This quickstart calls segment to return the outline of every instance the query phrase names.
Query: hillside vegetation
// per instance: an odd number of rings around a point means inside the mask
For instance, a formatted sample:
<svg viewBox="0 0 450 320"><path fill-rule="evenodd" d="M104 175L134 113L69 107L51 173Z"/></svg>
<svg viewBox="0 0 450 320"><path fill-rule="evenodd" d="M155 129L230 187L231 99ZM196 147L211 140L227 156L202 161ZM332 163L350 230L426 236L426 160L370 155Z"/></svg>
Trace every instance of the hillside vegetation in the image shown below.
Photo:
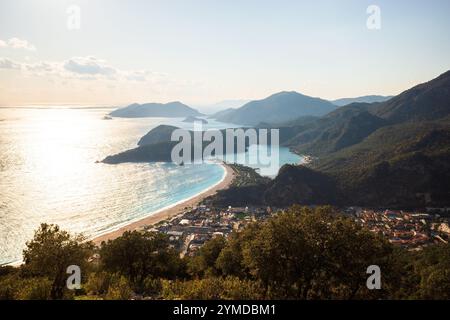
<svg viewBox="0 0 450 320"><path fill-rule="evenodd" d="M385 102L372 104L358 103L342 107L318 119L309 119L299 118L298 125L292 120L293 126L281 126L280 131L281 143L298 153L313 156L314 161L306 166L284 166L274 180L265 186L258 203L267 205L312 204L360 205L379 207L404 207L409 208L431 206L450 206L450 71L433 80L417 86ZM222 201L232 203L233 197L222 193Z"/></svg>
<svg viewBox="0 0 450 320"><path fill-rule="evenodd" d="M217 236L203 245L194 256L180 257L177 251L170 246L169 238L164 234L149 232L126 232L118 238L104 242L98 247L78 236L73 236L53 225L42 224L24 250L24 263L18 267L0 267L0 300L94 299L123 300L140 298L153 299L289 299L302 300L333 299L450 299L450 245L435 245L418 252L412 252L399 248L394 248L386 239L357 224L352 220L339 215L330 207L311 208L294 206L265 220L251 223L241 231L232 233L228 238ZM382 290L368 290L366 283L368 277L367 270L368 265L378 265L382 271ZM66 267L75 264L82 268L80 289L69 290L66 285Z"/></svg>

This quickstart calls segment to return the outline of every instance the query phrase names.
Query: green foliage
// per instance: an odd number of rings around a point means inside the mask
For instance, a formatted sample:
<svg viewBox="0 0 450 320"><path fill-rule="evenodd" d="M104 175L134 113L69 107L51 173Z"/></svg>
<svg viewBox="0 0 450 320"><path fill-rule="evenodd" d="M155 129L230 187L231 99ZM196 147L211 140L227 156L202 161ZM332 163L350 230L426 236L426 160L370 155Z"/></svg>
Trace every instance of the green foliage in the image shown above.
<svg viewBox="0 0 450 320"><path fill-rule="evenodd" d="M323 157L313 165L315 169L334 178L341 195L340 202L371 206L403 207L442 206L448 205L450 185L450 146L448 142L450 138L450 123L446 121L433 121L435 122L408 123L385 127L378 130L368 137L362 142L353 146ZM417 196L421 194L426 196Z"/></svg>
<svg viewBox="0 0 450 320"><path fill-rule="evenodd" d="M229 276L245 277L247 273L244 271L244 267L242 264L243 259L242 252L242 245L245 240L245 236L250 233L252 233L248 231L253 227L250 224L243 232L239 234L235 233L229 237L226 245L220 253L215 262L215 267L220 271L222 275Z"/></svg>
<svg viewBox="0 0 450 320"><path fill-rule="evenodd" d="M163 289L163 282L161 278L157 278L147 277L144 281L144 283L143 294L148 297L159 298Z"/></svg>
<svg viewBox="0 0 450 320"><path fill-rule="evenodd" d="M293 207L285 213L280 214L266 222L257 223L232 238L217 259L216 264L223 273L250 277L263 283L266 290L266 297L278 299L331 299L366 298L374 295L366 290L367 266L374 264L378 265L387 272L390 268L392 248L385 240L360 227L350 220L332 215L333 211L328 207L319 208L314 210L303 207ZM388 294L383 291L378 291L377 295Z"/></svg>
<svg viewBox="0 0 450 320"><path fill-rule="evenodd" d="M421 254L415 256L412 264L418 280L418 285L414 295L415 298L424 299L450 299L450 244L438 245L425 248Z"/></svg>
<svg viewBox="0 0 450 320"><path fill-rule="evenodd" d="M238 164L227 164L235 173L235 177L232 183L232 187L242 187L262 184L266 184L270 182L270 178L264 177L257 173L255 169Z"/></svg>
<svg viewBox="0 0 450 320"><path fill-rule="evenodd" d="M96 295L101 296L105 295L108 291L112 278L113 275L104 271L99 271L101 272L92 273L90 274L86 284L85 285L86 292L90 295Z"/></svg>
<svg viewBox="0 0 450 320"><path fill-rule="evenodd" d="M305 205L312 204L318 205L331 204L336 204L338 192L335 181L327 175L302 165L284 165L279 171L278 175L270 184L263 194L264 196L264 202L271 205L284 207L294 204L301 204Z"/></svg>
<svg viewBox="0 0 450 320"><path fill-rule="evenodd" d="M245 206L254 204L257 205L262 203L262 196L271 180L271 178L263 177L257 173L255 169L237 164L226 164L234 171L235 176L230 187L223 190L219 190L216 194L207 198L204 202L216 206Z"/></svg>
<svg viewBox="0 0 450 320"><path fill-rule="evenodd" d="M251 280L241 279L234 277L221 278L217 277L210 277L208 278L185 281L178 280L176 281L164 281L163 284L162 297L165 299L176 299L199 300L233 300L237 299L242 300L250 300L263 299L264 295L264 289L260 282Z"/></svg>
<svg viewBox="0 0 450 320"><path fill-rule="evenodd" d="M321 118L306 124L298 128L299 132L283 144L291 147L298 152L302 154L312 154L316 156L320 156L334 152L355 144L360 142L374 131L386 124L384 120L372 114L368 111L369 104L359 103L355 103L338 109Z"/></svg>
<svg viewBox="0 0 450 320"><path fill-rule="evenodd" d="M93 246L92 242L84 242L84 238L80 236L73 237L68 233L59 229L56 225L41 224L40 228L36 231L33 239L26 244L26 248L23 252L24 264L24 272L31 276L46 277L52 282L51 297L54 299L62 299L64 295L68 274L66 273L67 269L70 265L76 265L80 267L82 271L82 276L88 272L87 258L92 254Z"/></svg>
<svg viewBox="0 0 450 320"><path fill-rule="evenodd" d="M20 278L16 276L4 276L0 278L0 300L13 300L17 298L16 295L17 290L18 292L19 281L20 283Z"/></svg>
<svg viewBox="0 0 450 320"><path fill-rule="evenodd" d="M175 250L169 248L169 243L167 237L159 233L143 233L135 232L126 232L120 237L102 244L100 251L102 259L102 268L109 272L118 273L124 276L128 279L135 290L142 291L144 279L149 276L156 278L174 278L184 273L184 264Z"/></svg>
<svg viewBox="0 0 450 320"><path fill-rule="evenodd" d="M53 282L47 278L40 277L36 278L30 278L22 280L21 286L17 293L17 299L24 300L48 300L52 299L52 290Z"/></svg>
<svg viewBox="0 0 450 320"><path fill-rule="evenodd" d="M295 206L267 220L249 224L240 232L231 234L228 238L217 237L207 242L194 257L181 259L175 251L169 248L166 236L154 233L127 232L122 236L101 246L101 262L96 269L86 267L88 278L82 290L86 295L76 295L63 289L61 295L55 296L55 284L59 285L58 265L77 260L82 265L91 250L91 244L84 242L82 238L72 237L55 226L42 225L25 251L26 263L19 268L6 267L0 269L0 299L94 299L131 299L136 293L152 299L360 299L450 299L450 245L434 245L417 252L412 252L391 246L386 240L336 213L332 207L319 207L313 208ZM382 290L368 290L366 286L368 275L366 271L369 265L378 265L382 273ZM186 267L193 277L188 279ZM38 260L49 264L37 264Z"/></svg>
<svg viewBox="0 0 450 320"><path fill-rule="evenodd" d="M105 299L110 300L128 300L132 298L133 292L127 279L123 276L118 275L114 275L111 280Z"/></svg>
<svg viewBox="0 0 450 320"><path fill-rule="evenodd" d="M52 290L52 282L48 278L42 277L21 277L19 273L6 276L0 277L0 300L48 300L52 298L51 294Z"/></svg>
<svg viewBox="0 0 450 320"><path fill-rule="evenodd" d="M205 243L200 249L195 256L190 259L188 263L188 270L191 275L202 277L206 275L217 275L218 271L216 268L215 263L222 250L225 246L225 240L222 236L218 236Z"/></svg>

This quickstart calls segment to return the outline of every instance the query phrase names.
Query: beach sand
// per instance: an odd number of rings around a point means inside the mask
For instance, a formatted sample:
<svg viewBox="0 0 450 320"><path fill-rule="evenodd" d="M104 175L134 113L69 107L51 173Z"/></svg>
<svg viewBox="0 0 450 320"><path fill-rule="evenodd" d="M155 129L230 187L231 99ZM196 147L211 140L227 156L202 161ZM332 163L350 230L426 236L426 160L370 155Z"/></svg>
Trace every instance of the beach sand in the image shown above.
<svg viewBox="0 0 450 320"><path fill-rule="evenodd" d="M186 207L192 207L197 205L206 198L215 194L219 190L225 189L229 187L234 179L235 173L233 169L226 164L222 164L226 171L224 179L216 185L192 198L178 204L174 206L155 213L150 216L129 224L114 231L101 235L91 240L98 245L103 241L112 240L122 235L126 231L131 231L139 229L145 226L153 225L161 221L169 219L183 212Z"/></svg>

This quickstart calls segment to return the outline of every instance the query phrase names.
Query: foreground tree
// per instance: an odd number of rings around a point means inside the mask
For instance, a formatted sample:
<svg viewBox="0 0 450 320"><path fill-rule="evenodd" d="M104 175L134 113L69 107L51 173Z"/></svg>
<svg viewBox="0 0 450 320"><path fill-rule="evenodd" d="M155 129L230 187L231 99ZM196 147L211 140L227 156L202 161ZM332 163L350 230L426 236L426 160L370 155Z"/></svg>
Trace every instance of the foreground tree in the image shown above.
<svg viewBox="0 0 450 320"><path fill-rule="evenodd" d="M384 273L389 274L391 269L392 246L382 238L357 225L349 219L335 215L332 209L328 207L313 209L295 206L284 213L281 213L265 222L256 223L232 238L217 259L216 264L224 273L247 277L262 282L266 291L267 298L290 299L331 299L373 298L387 295L386 289L370 291L366 288L367 268L371 265L378 265ZM238 261L242 261L238 267L235 266ZM387 275L384 281L391 281ZM390 288L388 284L383 288Z"/></svg>
<svg viewBox="0 0 450 320"><path fill-rule="evenodd" d="M414 298L425 299L441 299L446 300L450 299L450 244L441 244L425 248L422 253L413 255L411 261L413 266L415 278L417 281L418 287L416 293L414 294Z"/></svg>
<svg viewBox="0 0 450 320"><path fill-rule="evenodd" d="M224 247L226 243L224 237L218 236L205 243L200 249L195 256L190 259L188 263L188 269L190 274L194 276L202 277L206 275L209 276L216 276L219 272L216 267L216 261Z"/></svg>
<svg viewBox="0 0 450 320"><path fill-rule="evenodd" d="M158 278L166 278L171 279L176 277L185 273L185 267L178 254L174 249L170 248L167 237L163 234L150 232L144 233L134 231L132 232L126 232L119 238L102 243L100 251L101 259L101 267L106 271L114 273L118 273L126 277L136 291L141 292L144 288L144 281L147 277Z"/></svg>
<svg viewBox="0 0 450 320"><path fill-rule="evenodd" d="M24 274L36 277L46 277L51 283L50 297L53 299L63 299L68 275L66 272L69 265L76 265L80 267L82 275L87 273L88 267L87 260L92 253L94 247L91 242L86 242L82 236L71 236L68 232L61 230L57 225L45 224L41 224L40 228L36 231L33 239L26 243L26 248L23 252L24 265L23 270Z"/></svg>

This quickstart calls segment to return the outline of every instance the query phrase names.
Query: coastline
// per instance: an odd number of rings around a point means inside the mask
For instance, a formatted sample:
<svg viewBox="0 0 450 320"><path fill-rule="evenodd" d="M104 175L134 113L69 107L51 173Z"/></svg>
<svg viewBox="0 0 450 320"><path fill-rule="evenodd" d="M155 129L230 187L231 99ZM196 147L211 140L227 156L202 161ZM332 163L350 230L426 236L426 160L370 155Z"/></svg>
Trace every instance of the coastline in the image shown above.
<svg viewBox="0 0 450 320"><path fill-rule="evenodd" d="M193 197L169 207L156 212L149 216L133 222L117 229L90 239L97 245L101 244L101 242L111 240L117 238L127 231L133 231L142 228L142 227L156 224L161 221L169 219L179 214L187 207L191 207L195 206L206 198L214 194L219 190L228 188L231 184L235 177L235 171L225 163L220 164L224 168L225 172L224 178L218 183Z"/></svg>

